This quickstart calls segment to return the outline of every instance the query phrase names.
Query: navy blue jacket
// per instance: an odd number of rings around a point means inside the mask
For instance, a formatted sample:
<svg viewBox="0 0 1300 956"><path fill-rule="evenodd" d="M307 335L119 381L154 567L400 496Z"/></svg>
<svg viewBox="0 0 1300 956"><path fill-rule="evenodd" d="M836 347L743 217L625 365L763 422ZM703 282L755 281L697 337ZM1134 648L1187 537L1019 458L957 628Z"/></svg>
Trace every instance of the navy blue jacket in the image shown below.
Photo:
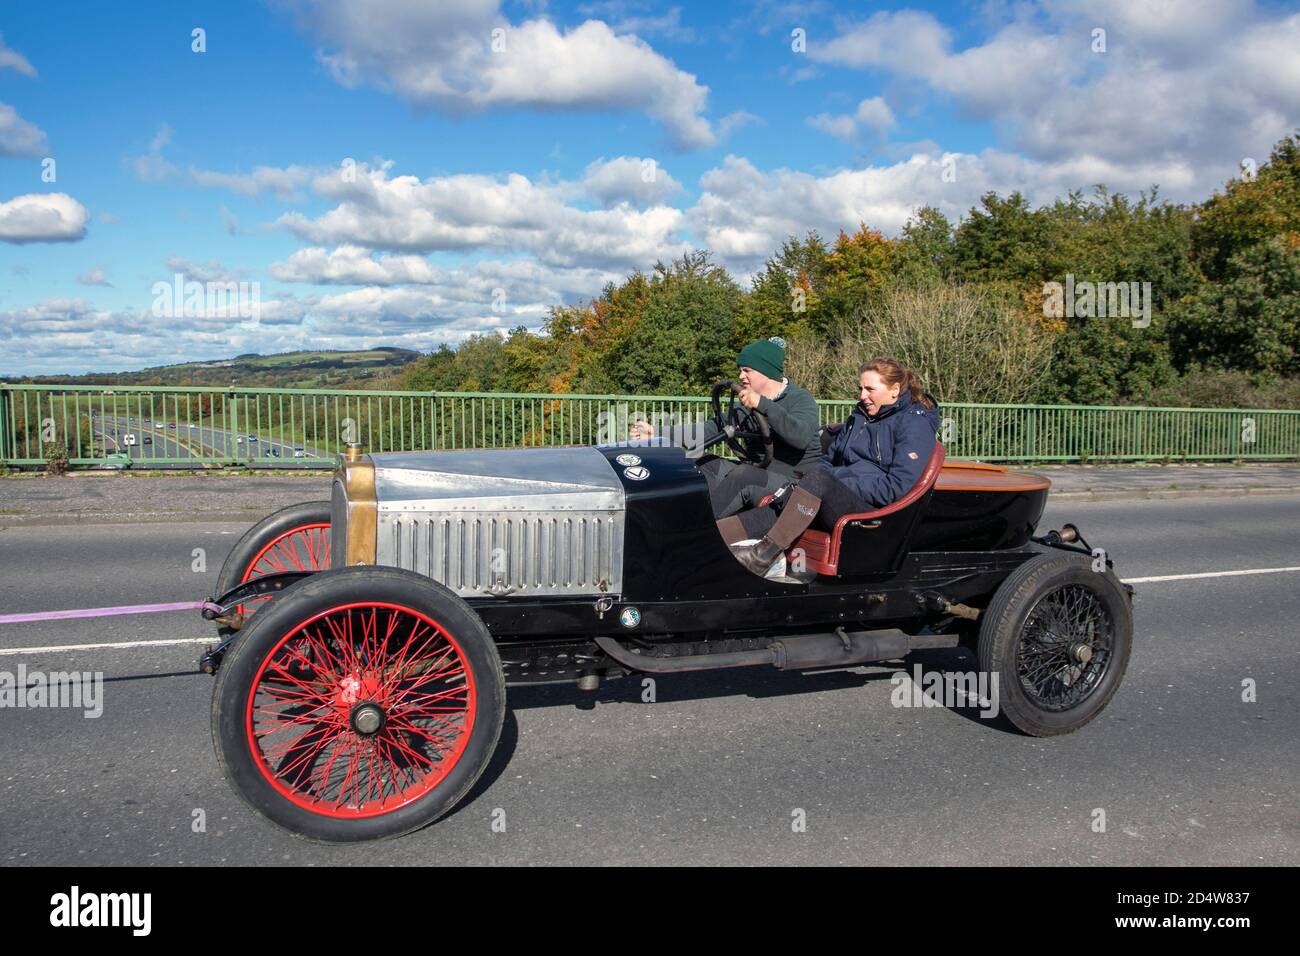
<svg viewBox="0 0 1300 956"><path fill-rule="evenodd" d="M901 498L917 481L934 449L940 418L938 410L913 401L910 391L903 390L894 404L882 407L877 415L869 417L860 402L847 421L840 428L816 468L826 471L872 506L883 507Z"/></svg>

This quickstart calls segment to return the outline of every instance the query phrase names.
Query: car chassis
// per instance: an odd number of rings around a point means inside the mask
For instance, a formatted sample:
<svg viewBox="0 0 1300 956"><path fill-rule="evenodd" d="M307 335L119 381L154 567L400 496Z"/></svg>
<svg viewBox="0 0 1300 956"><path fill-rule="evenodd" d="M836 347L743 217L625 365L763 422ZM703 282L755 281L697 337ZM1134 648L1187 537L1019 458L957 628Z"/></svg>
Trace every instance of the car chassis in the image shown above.
<svg viewBox="0 0 1300 956"><path fill-rule="evenodd" d="M1130 654L1132 592L1071 525L1035 536L1050 482L988 464L946 463L939 444L914 488L888 507L842 518L831 531L808 530L787 554L787 574L760 578L738 564L718 530L694 452L651 440L593 447L366 454L353 445L335 475L332 500L291 506L259 522L231 550L206 617L219 625L222 639L199 663L216 677L212 722L217 758L240 796L269 819L308 839L341 842L397 836L434 821L461 800L488 764L504 718L506 686L565 680L594 691L604 678L752 666L805 671L900 660L915 650L964 646L976 653L981 671L1000 677L1002 713L1020 731L1041 737L1073 731L1098 715L1116 691ZM763 417L736 404L733 383L718 383L712 401L718 436L742 458L761 463L771 458L771 436Z"/></svg>

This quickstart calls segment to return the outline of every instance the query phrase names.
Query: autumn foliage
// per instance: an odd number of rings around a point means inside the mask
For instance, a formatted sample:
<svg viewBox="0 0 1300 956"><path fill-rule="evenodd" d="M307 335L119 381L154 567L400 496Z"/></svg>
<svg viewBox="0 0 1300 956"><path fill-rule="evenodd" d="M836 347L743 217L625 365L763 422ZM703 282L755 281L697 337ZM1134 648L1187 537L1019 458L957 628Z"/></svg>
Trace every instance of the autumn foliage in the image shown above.
<svg viewBox="0 0 1300 956"><path fill-rule="evenodd" d="M1300 139L1299 134L1280 141L1267 161L1198 205L1177 204L1159 199L1155 188L1132 199L1098 186L1088 198L1077 192L1035 209L1021 194L988 194L955 225L934 207L920 208L894 239L864 223L828 242L815 232L787 238L743 287L703 249L631 276L576 304L554 306L542 330L473 337L454 350L445 346L410 367L406 387L455 391L650 394L700 394L715 380L732 375L737 349L757 337L782 336L803 382L822 398L846 395L843 370L868 357L858 351L893 346L949 401L1030 401L1086 403L1294 405L1300 382ZM1044 316L1044 286L1068 275L1081 282L1150 282L1153 320L1144 328L1123 317L1089 318Z"/></svg>

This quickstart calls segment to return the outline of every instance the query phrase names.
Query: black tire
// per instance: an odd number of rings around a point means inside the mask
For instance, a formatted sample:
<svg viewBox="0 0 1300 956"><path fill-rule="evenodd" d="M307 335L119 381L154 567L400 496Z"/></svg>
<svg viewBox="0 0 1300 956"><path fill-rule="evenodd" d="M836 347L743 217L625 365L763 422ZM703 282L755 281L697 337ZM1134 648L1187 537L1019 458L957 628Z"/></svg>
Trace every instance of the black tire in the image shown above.
<svg viewBox="0 0 1300 956"><path fill-rule="evenodd" d="M210 720L219 766L246 803L279 826L308 839L334 843L392 838L419 829L447 813L466 795L488 764L499 739L505 712L504 676L496 647L482 621L459 596L426 577L396 568L350 567L320 573L292 585L251 620L218 672ZM420 726L434 736L402 726L404 702L419 697L435 697L438 711L454 710L457 685L462 685L465 704L458 737L446 738L457 718ZM417 625L422 614L442 629L422 671L414 647L416 628L386 630L385 605L395 605ZM315 618L327 641L350 649L334 661L348 661L341 670L310 650L308 622ZM358 709L371 705L371 699L384 700L380 728L367 735L358 730ZM365 793L355 780L348 802L348 768L335 798L332 782L345 763L367 777ZM412 792L397 790L399 777L409 782L406 771L417 778L425 768L402 754L418 750L429 771ZM345 643L331 623L351 614ZM381 800L370 797L384 788L386 770L394 792ZM430 758L439 745L455 751L446 760ZM302 728L300 736L272 737L287 727ZM366 657L379 663L373 672L355 663ZM364 626L350 626L372 613L369 640ZM430 694L435 678L453 690ZM393 685L391 690L364 690L365 683ZM279 705L279 723L264 716ZM337 696L352 681L352 698ZM410 690L400 690L401 681L413 682ZM351 706L350 717L338 712Z"/></svg>
<svg viewBox="0 0 1300 956"><path fill-rule="evenodd" d="M215 596L220 596L244 581L253 563L268 545L296 530L322 524L330 525L330 501L314 501L292 505L272 513L253 526L238 540L224 562L218 577ZM328 552L324 556L323 567L329 567ZM297 570L287 565L285 570ZM249 577L261 576L253 572Z"/></svg>
<svg viewBox="0 0 1300 956"><path fill-rule="evenodd" d="M1032 736L1049 736L1073 732L1097 716L1116 692L1129 661L1132 639L1132 616L1130 598L1112 571L1093 571L1093 560L1086 555L1058 552L1041 554L1024 563L1004 580L982 617L977 653L980 669L996 678L1001 711L1015 727Z"/></svg>

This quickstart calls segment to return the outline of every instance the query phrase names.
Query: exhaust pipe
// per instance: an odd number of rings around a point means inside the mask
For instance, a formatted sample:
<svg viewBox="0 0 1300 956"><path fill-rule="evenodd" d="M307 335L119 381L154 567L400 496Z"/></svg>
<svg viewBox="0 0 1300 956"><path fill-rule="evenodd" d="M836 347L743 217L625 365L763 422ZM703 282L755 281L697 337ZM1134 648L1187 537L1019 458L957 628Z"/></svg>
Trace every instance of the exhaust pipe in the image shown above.
<svg viewBox="0 0 1300 956"><path fill-rule="evenodd" d="M909 649L909 636L900 630L847 632L840 627L835 633L785 638L775 642L770 649L776 653L775 666L783 670L794 670L863 663L905 657Z"/></svg>
<svg viewBox="0 0 1300 956"><path fill-rule="evenodd" d="M788 636L776 639L765 648L712 654L660 657L634 652L611 637L596 637L595 642L602 651L616 662L634 671L653 673L675 673L749 666L770 665L783 670L795 670L843 666L902 658L914 649L958 646L958 635L922 635L914 638L897 629L849 632L840 627L835 632Z"/></svg>

